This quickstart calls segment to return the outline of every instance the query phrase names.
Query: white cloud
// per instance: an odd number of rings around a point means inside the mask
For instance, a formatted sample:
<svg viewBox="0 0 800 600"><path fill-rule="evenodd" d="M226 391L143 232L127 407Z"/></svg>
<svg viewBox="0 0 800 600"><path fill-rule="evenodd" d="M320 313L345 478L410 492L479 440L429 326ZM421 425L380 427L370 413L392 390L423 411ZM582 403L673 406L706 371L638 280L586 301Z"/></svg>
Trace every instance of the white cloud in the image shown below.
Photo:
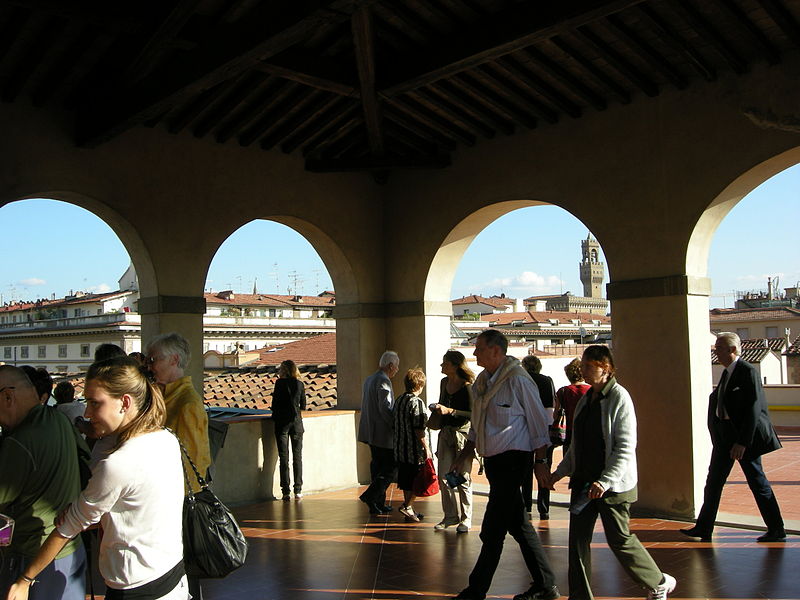
<svg viewBox="0 0 800 600"><path fill-rule="evenodd" d="M112 291L112 289L109 285L105 283L101 283L101 284L93 286L89 286L86 291L94 293L106 293Z"/></svg>
<svg viewBox="0 0 800 600"><path fill-rule="evenodd" d="M46 280L38 278L32 278L23 279L19 283L26 286L40 286L46 284Z"/></svg>
<svg viewBox="0 0 800 600"><path fill-rule="evenodd" d="M764 274L754 275L756 274L741 275L736 277L736 281L751 282L763 282L765 288L766 284L768 278L772 278L779 277L783 279L784 273L771 273L769 274Z"/></svg>
<svg viewBox="0 0 800 600"><path fill-rule="evenodd" d="M488 296L501 291L512 297L518 296L520 297L536 295L556 294L562 292L563 282L557 275L541 275L531 271L524 271L516 276L497 278L471 288L479 291L474 292Z"/></svg>

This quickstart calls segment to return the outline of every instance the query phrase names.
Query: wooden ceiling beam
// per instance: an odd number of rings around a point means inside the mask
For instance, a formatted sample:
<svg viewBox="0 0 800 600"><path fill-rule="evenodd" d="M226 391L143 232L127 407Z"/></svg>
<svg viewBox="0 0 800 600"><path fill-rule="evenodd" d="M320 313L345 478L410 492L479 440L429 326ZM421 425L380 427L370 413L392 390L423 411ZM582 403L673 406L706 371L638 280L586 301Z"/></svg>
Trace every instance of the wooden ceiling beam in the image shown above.
<svg viewBox="0 0 800 600"><path fill-rule="evenodd" d="M401 98L393 98L386 102L391 106L404 113L413 119L417 120L438 132L443 136L453 138L462 143L470 147L475 145L476 141L475 135L464 131L459 127L450 122L422 106L419 106L417 102L405 96Z"/></svg>
<svg viewBox="0 0 800 600"><path fill-rule="evenodd" d="M343 114L347 109L352 109L356 105L346 99L338 96L329 96L326 103L315 112L307 116L305 121L297 126L292 131L281 143L281 151L287 154L292 152L306 141L313 134L327 124L337 116Z"/></svg>
<svg viewBox="0 0 800 600"><path fill-rule="evenodd" d="M310 158L306 160L306 171L319 173L342 172L354 172L369 171L377 169L387 170L404 169L442 169L451 165L451 159L449 155L438 155L427 157L409 157L405 158L395 157L367 157L355 159L344 158L336 159L314 159Z"/></svg>
<svg viewBox="0 0 800 600"><path fill-rule="evenodd" d="M238 137L239 144L244 147L248 146L256 141L269 131L274 124L282 118L286 111L293 107L303 99L307 93L307 91L291 81L272 102L268 106L264 106L260 112L260 117L248 126Z"/></svg>
<svg viewBox="0 0 800 600"><path fill-rule="evenodd" d="M759 3L771 18L791 41L795 46L800 47L800 25L785 6L777 0L759 0Z"/></svg>
<svg viewBox="0 0 800 600"><path fill-rule="evenodd" d="M722 5L749 34L759 47L767 62L773 65L778 64L781 60L780 54L778 50L767 38L761 30L754 24L741 7L732 0L719 0Z"/></svg>
<svg viewBox="0 0 800 600"><path fill-rule="evenodd" d="M329 79L309 73L299 71L271 62L257 64L254 68L265 73L293 81L318 90L330 92L341 96L359 98L361 94L354 86Z"/></svg>
<svg viewBox="0 0 800 600"><path fill-rule="evenodd" d="M568 3L546 2L522 2L491 17L481 19L469 30L461 30L452 36L436 40L435 49L428 48L421 50L418 54L403 61L409 67L403 68L403 64L398 65L399 77L382 90L383 96L392 97L479 66L520 49L558 34L571 31L577 27L638 4L645 0L574 0Z"/></svg>
<svg viewBox="0 0 800 600"><path fill-rule="evenodd" d="M588 44L596 50L604 60L632 83L638 87L644 94L650 97L656 97L659 93L658 86L650 80L613 48L588 27L582 27L577 30L578 35Z"/></svg>
<svg viewBox="0 0 800 600"><path fill-rule="evenodd" d="M259 5L249 13L247 18L221 30L217 36L198 46L195 51L178 55L155 68L132 88L110 88L87 99L79 115L78 144L86 146L95 146L197 93L238 75L303 40L316 29L332 22L343 22L350 18L349 10L361 6L356 0L334 0L324 3L326 7L308 12L307 7L319 3L308 0L292 2L288 4L267 2Z"/></svg>
<svg viewBox="0 0 800 600"><path fill-rule="evenodd" d="M682 55L697 73L707 81L715 81L717 76L715 69L691 44L675 31L673 27L666 22L652 7L646 4L642 4L637 7L641 15L650 22L663 41L671 46L674 50Z"/></svg>
<svg viewBox="0 0 800 600"><path fill-rule="evenodd" d="M61 25L53 18L47 18L44 23L29 24L27 35L23 34L22 40L25 44L24 56L9 75L0 79L0 99L5 102L13 102L20 93L39 66L46 53L50 51L52 46L56 44L62 29ZM40 40L48 40L48 44L43 44Z"/></svg>
<svg viewBox="0 0 800 600"><path fill-rule="evenodd" d="M26 9L44 16L51 16L98 27L109 33L133 34L139 32L143 25L143 21L129 17L132 11L126 3L105 2L101 3L93 2L65 2L61 0L3 0L3 4L7 6L13 6ZM103 10L98 10L101 5Z"/></svg>
<svg viewBox="0 0 800 600"><path fill-rule="evenodd" d="M181 131L193 121L218 99L221 94L225 91L226 87L223 82L212 88L203 92L194 98L184 106L174 112L174 117L167 119L167 130L172 134L177 134Z"/></svg>
<svg viewBox="0 0 800 600"><path fill-rule="evenodd" d="M550 41L570 58L578 64L622 104L629 104L631 101L630 95L626 89L620 85L612 78L583 55L572 47L566 40L557 36L550 39Z"/></svg>
<svg viewBox="0 0 800 600"><path fill-rule="evenodd" d="M453 139L442 134L435 130L431 129L399 112L392 109L390 104L384 112L386 119L394 123L398 126L437 146L449 151L454 151L457 147L457 143Z"/></svg>
<svg viewBox="0 0 800 600"><path fill-rule="evenodd" d="M330 136L334 135L337 130L350 126L354 123L357 124L363 121L360 109L360 105L355 103L340 114L321 127L304 141L302 145L302 152L303 156L308 156L326 139Z"/></svg>
<svg viewBox="0 0 800 600"><path fill-rule="evenodd" d="M471 115L461 107L456 105L446 98L432 92L427 88L419 88L413 92L409 92L407 96L415 100L435 113L442 113L449 120L458 126L476 136L479 135L489 139L494 138L496 133L493 129Z"/></svg>
<svg viewBox="0 0 800 600"><path fill-rule="evenodd" d="M422 138L407 129L396 124L388 118L385 124L385 128L387 135L387 140L395 140L400 142L413 149L417 154L429 155L438 153L438 148L436 144L427 139Z"/></svg>
<svg viewBox="0 0 800 600"><path fill-rule="evenodd" d="M529 95L525 95L524 90L519 89L511 74L499 64L493 63L489 65L483 65L476 70L475 76L483 76L484 80L498 89L513 102L548 122L554 124L558 122L558 113L550 107Z"/></svg>
<svg viewBox="0 0 800 600"><path fill-rule="evenodd" d="M244 73L234 81L224 83L225 91L202 116L193 126L192 133L197 138L203 137L220 124L220 121L229 115L256 89L264 82L266 76L259 73Z"/></svg>
<svg viewBox="0 0 800 600"><path fill-rule="evenodd" d="M516 60L511 57L502 57L495 63L512 76L522 82L525 86L539 94L549 102L571 117L578 118L582 115L579 107L550 85L528 69L524 67Z"/></svg>
<svg viewBox="0 0 800 600"><path fill-rule="evenodd" d="M528 113L521 109L504 97L474 78L465 74L460 74L449 80L450 83L463 90L475 99L485 104L494 110L503 114L513 121L529 129L533 129L537 127L537 120Z"/></svg>
<svg viewBox="0 0 800 600"><path fill-rule="evenodd" d="M384 144L380 100L376 92L375 36L371 9L366 6L356 11L352 16L351 22L357 67L360 83L361 99L365 122L371 151L376 155L381 156L384 151Z"/></svg>
<svg viewBox="0 0 800 600"><path fill-rule="evenodd" d="M449 81L443 81L425 88L431 91L447 101L460 105L462 109L470 114L476 119L487 122L495 129L499 130L506 135L512 135L514 131L514 126L510 119L501 118L486 105L479 102L471 95L463 91Z"/></svg>
<svg viewBox="0 0 800 600"><path fill-rule="evenodd" d="M315 143L308 143L303 148L303 157L322 157L327 149L331 148L334 144L364 124L363 115L356 114L331 131L327 136Z"/></svg>
<svg viewBox="0 0 800 600"><path fill-rule="evenodd" d="M219 143L223 143L241 133L248 125L254 121L278 99L284 94L289 93L298 84L278 78L268 78L259 88L253 91L248 101L233 114L226 117L221 125L215 132L215 140Z"/></svg>
<svg viewBox="0 0 800 600"><path fill-rule="evenodd" d="M308 119L310 114L315 114L320 108L326 104L330 96L322 91L316 90L312 90L307 96L297 103L278 119L263 133L259 143L260 147L264 150L269 150L291 134L293 130Z"/></svg>
<svg viewBox="0 0 800 600"><path fill-rule="evenodd" d="M141 50L121 76L121 80L126 82L134 82L145 76L170 47L173 40L195 12L202 0L179 0L168 13L152 34L144 43Z"/></svg>
<svg viewBox="0 0 800 600"><path fill-rule="evenodd" d="M685 0L673 0L670 4L671 8L681 14L689 25L708 43L714 48L737 74L744 74L748 69L747 63L722 36L695 7Z"/></svg>
<svg viewBox="0 0 800 600"><path fill-rule="evenodd" d="M617 34L621 37L631 50L638 54L642 60L658 71L679 90L685 89L688 85L688 79L681 73L635 31L627 25L616 15L610 15L606 20Z"/></svg>
<svg viewBox="0 0 800 600"><path fill-rule="evenodd" d="M604 98L589 87L577 77L549 57L536 47L532 46L521 50L518 52L531 60L544 71L557 80L572 93L582 99L597 110L600 111L607 109L607 104Z"/></svg>

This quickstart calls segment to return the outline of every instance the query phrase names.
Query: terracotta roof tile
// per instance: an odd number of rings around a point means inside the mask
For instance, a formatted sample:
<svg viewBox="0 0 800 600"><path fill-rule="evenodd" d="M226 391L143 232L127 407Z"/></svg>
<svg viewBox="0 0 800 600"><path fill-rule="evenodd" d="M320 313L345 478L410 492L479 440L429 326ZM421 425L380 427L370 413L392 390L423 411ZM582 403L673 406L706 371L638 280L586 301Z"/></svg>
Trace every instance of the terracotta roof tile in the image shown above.
<svg viewBox="0 0 800 600"><path fill-rule="evenodd" d="M800 318L800 309L785 307L771 307L767 308L727 309L712 309L709 314L711 323L731 321L749 321L772 320L797 319Z"/></svg>
<svg viewBox="0 0 800 600"><path fill-rule="evenodd" d="M207 305L216 304L235 306L249 305L295 307L335 307L335 296L330 292L324 292L325 296L316 296L264 294L232 294L232 298L224 297L228 292L204 293Z"/></svg>
<svg viewBox="0 0 800 600"><path fill-rule="evenodd" d="M492 315L487 319L492 325L497 326L507 325L515 321L523 321L526 323L547 323L552 319L556 319L563 325L571 325L573 319L580 319L581 323L589 324L596 320L602 325L607 325L611 323L610 317L603 315L599 315L588 313L576 313L549 311L527 311L525 312L499 313Z"/></svg>
<svg viewBox="0 0 800 600"><path fill-rule="evenodd" d="M266 347L260 351L260 357L250 365L278 365L284 360L292 360L299 365L336 364L336 334L332 332L313 336L305 339L285 344Z"/></svg>
<svg viewBox="0 0 800 600"><path fill-rule="evenodd" d="M503 298L495 296L489 297L489 298L478 295L471 295L450 301L454 305L461 305L466 304L481 303L499 308L503 308L515 304L516 300L511 298Z"/></svg>

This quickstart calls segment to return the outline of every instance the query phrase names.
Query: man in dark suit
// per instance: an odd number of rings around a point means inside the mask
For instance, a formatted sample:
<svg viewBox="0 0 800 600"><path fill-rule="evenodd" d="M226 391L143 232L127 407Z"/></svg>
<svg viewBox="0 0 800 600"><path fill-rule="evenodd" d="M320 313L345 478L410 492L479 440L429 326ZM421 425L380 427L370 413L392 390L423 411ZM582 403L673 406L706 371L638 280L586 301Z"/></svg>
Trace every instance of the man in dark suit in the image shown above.
<svg viewBox="0 0 800 600"><path fill-rule="evenodd" d="M717 335L715 352L720 362L725 368L717 386L710 396L708 423L713 445L711 461L704 492L704 501L694 527L680 530L686 535L700 538L704 541L710 540L718 510L723 487L735 461L738 460L767 528L767 532L758 538L758 542L781 542L786 540L784 525L776 498L762 467L761 456L782 447L769 418L766 401L758 373L752 365L739 358L741 343L739 336L734 333L724 332Z"/></svg>

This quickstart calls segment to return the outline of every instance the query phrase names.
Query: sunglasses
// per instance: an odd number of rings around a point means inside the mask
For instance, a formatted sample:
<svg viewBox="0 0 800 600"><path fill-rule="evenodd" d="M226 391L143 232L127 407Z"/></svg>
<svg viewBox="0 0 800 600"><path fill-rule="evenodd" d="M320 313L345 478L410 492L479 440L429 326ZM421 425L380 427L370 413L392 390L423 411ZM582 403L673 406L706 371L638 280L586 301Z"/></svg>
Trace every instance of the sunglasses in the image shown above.
<svg viewBox="0 0 800 600"><path fill-rule="evenodd" d="M10 546L12 540L15 522L12 518L6 515L0 514L0 547L6 546Z"/></svg>

